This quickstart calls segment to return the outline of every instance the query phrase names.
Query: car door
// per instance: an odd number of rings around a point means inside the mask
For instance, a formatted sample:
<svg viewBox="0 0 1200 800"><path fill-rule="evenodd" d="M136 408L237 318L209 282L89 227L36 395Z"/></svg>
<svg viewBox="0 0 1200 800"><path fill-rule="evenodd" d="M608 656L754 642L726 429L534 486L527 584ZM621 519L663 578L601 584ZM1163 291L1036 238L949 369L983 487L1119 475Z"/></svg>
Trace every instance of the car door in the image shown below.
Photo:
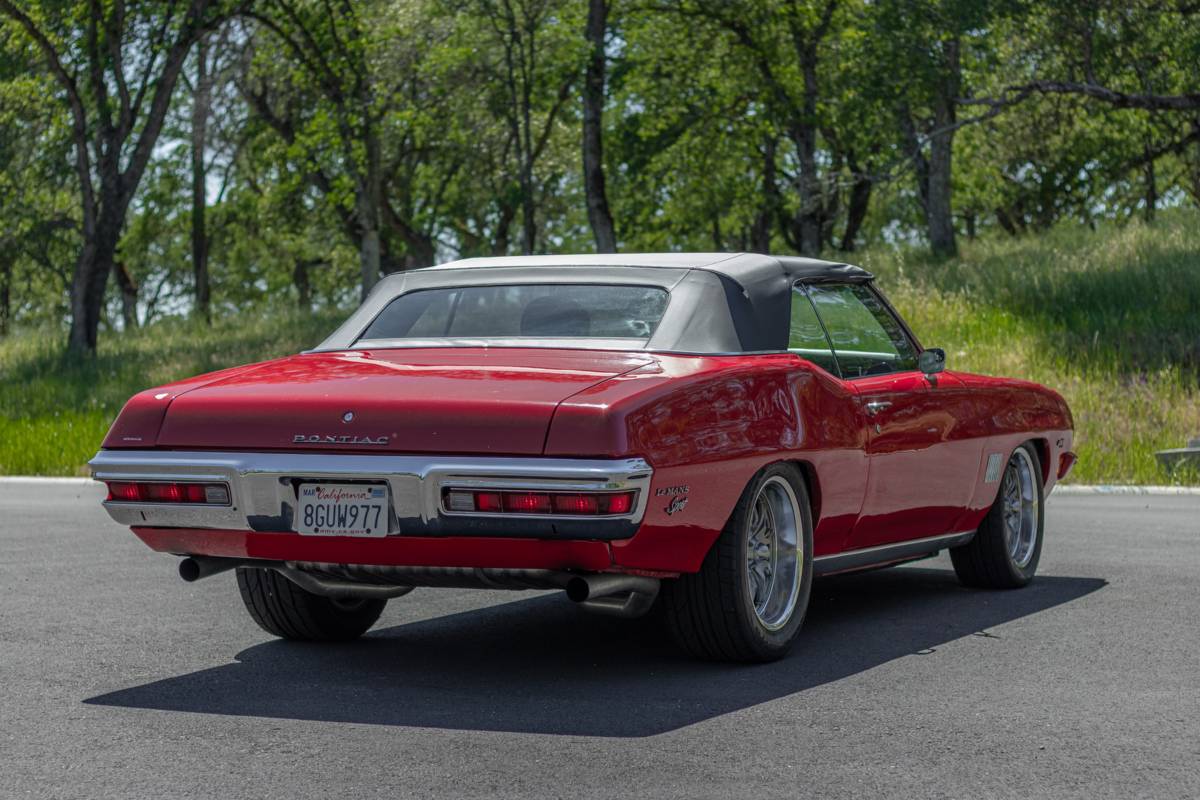
<svg viewBox="0 0 1200 800"><path fill-rule="evenodd" d="M950 376L927 377L917 369L919 347L881 296L869 284L817 284L805 287L831 340L842 379L855 387L861 420L867 431L868 478L862 510L847 542L850 550L949 533L969 500L978 462L978 442L964 442L956 434L958 423L951 400L963 388Z"/></svg>

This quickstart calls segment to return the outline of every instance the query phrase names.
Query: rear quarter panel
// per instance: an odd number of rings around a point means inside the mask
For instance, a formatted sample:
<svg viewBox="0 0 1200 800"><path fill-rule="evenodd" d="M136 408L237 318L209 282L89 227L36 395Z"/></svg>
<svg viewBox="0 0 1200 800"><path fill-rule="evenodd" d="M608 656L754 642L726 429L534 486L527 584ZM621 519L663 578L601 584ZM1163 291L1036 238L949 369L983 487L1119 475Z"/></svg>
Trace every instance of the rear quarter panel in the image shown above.
<svg viewBox="0 0 1200 800"><path fill-rule="evenodd" d="M811 364L790 353L752 356L660 356L656 362L578 393L561 404L552 422L544 453L551 456L644 457L655 469L647 513L636 537L613 545L614 562L628 568L695 571L722 529L744 489L756 472L774 461L798 461L806 473L816 522L814 549L816 556L839 551L860 511L867 473L862 430L853 401L853 392Z"/></svg>
<svg viewBox="0 0 1200 800"><path fill-rule="evenodd" d="M232 378L255 369L269 362L257 362L203 374L142 391L132 396L126 403L108 431L101 447L107 449L152 447L156 444L159 433L170 405L175 399L188 392L220 380Z"/></svg>

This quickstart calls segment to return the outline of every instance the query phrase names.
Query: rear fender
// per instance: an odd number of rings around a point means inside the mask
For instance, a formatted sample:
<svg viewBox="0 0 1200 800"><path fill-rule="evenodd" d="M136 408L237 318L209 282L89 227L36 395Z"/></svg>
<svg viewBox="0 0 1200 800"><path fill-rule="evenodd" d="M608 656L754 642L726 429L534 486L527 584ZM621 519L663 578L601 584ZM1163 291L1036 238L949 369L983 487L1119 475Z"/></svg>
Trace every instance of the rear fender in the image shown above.
<svg viewBox="0 0 1200 800"><path fill-rule="evenodd" d="M128 400L114 421L101 445L102 449L143 448L154 446L171 402L179 396L213 382L235 376L259 367L264 362L260 362L212 372L139 392Z"/></svg>
<svg viewBox="0 0 1200 800"><path fill-rule="evenodd" d="M732 357L659 357L659 362L593 386L565 400L556 411L547 440L546 455L634 456L646 459L655 469L643 525L633 539L612 544L615 563L630 568L691 572L698 570L708 550L724 528L741 494L757 472L775 461L796 461L804 472L819 515L816 553L837 550L861 508L866 472L862 433L850 395L839 383L792 354ZM841 490L830 496L817 477L827 471L843 476Z"/></svg>

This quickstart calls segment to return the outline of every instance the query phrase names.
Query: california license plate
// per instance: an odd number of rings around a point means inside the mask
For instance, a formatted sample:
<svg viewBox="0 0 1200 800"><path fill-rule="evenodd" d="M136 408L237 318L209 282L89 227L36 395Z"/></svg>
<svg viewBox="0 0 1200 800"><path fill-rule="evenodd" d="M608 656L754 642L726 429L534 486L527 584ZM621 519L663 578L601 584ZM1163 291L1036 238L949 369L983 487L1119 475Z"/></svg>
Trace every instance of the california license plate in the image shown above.
<svg viewBox="0 0 1200 800"><path fill-rule="evenodd" d="M388 496L386 487L360 484L304 483L299 486L297 511L293 528L302 535L331 536L384 537L388 532Z"/></svg>

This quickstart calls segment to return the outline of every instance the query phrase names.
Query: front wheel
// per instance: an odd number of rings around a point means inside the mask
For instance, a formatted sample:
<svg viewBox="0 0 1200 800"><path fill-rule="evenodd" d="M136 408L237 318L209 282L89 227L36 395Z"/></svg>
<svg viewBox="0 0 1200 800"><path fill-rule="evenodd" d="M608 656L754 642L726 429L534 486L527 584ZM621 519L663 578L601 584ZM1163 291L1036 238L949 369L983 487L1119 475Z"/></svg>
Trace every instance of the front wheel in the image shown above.
<svg viewBox="0 0 1200 800"><path fill-rule="evenodd" d="M797 466L777 463L761 471L744 491L720 537L708 553L699 572L665 582L662 593L664 615L670 632L679 645L696 657L712 660L755 662L773 661L785 655L799 633L808 606L812 580L812 519L806 486Z"/></svg>
<svg viewBox="0 0 1200 800"><path fill-rule="evenodd" d="M1044 525L1044 495L1040 460L1032 444L1026 442L1014 451L1005 468L996 500L972 540L966 544L949 550L953 565L960 582L971 587L1000 589L1022 587L1033 579L1041 554Z"/></svg>
<svg viewBox="0 0 1200 800"><path fill-rule="evenodd" d="M283 639L317 641L348 641L359 637L377 621L387 603L385 599L330 598L306 591L274 570L258 568L237 568L237 581L241 596L249 614L263 630Z"/></svg>

